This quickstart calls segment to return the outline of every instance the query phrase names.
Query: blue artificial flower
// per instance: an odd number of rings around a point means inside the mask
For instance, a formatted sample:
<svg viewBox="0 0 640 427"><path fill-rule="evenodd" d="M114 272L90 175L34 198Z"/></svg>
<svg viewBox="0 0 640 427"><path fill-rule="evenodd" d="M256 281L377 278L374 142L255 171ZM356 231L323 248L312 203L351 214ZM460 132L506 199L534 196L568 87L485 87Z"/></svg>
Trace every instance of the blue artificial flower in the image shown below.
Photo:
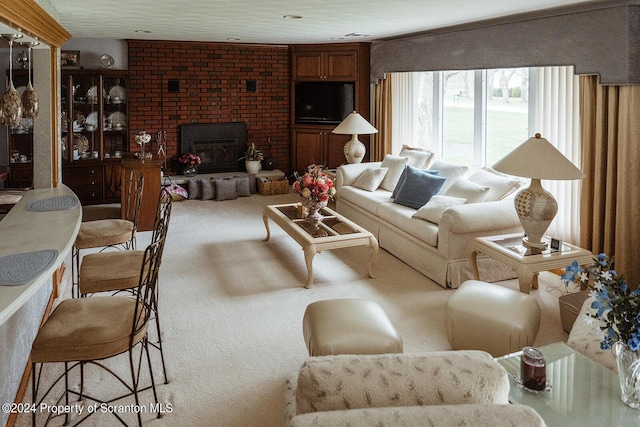
<svg viewBox="0 0 640 427"><path fill-rule="evenodd" d="M638 351L640 348L640 340L636 333L628 340L627 344L632 351Z"/></svg>
<svg viewBox="0 0 640 427"><path fill-rule="evenodd" d="M599 265L604 267L607 266L607 255L603 253L601 253L597 255L597 261Z"/></svg>

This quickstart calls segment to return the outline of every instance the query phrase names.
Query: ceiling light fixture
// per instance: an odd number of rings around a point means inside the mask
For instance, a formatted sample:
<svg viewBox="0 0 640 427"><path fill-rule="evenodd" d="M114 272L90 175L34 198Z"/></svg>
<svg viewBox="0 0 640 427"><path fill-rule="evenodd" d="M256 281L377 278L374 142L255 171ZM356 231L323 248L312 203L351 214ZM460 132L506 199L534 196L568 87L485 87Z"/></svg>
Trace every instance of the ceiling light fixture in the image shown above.
<svg viewBox="0 0 640 427"><path fill-rule="evenodd" d="M345 37L368 37L371 35L361 33L357 33L353 32L355 33L350 33L345 35Z"/></svg>
<svg viewBox="0 0 640 427"><path fill-rule="evenodd" d="M242 39L238 38L236 38L230 37L225 40L230 41L239 41Z"/></svg>
<svg viewBox="0 0 640 427"><path fill-rule="evenodd" d="M135 33L142 33L147 34L152 32L149 30L145 30L137 29L139 30L134 30Z"/></svg>
<svg viewBox="0 0 640 427"><path fill-rule="evenodd" d="M283 15L283 18L286 19L302 19L302 16L296 15Z"/></svg>

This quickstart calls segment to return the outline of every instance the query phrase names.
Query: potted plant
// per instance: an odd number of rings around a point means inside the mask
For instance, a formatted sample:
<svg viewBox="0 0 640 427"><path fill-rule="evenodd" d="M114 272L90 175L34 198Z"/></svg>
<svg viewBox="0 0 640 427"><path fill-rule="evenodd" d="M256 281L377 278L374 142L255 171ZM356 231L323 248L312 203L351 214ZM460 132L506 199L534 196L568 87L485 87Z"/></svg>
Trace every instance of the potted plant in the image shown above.
<svg viewBox="0 0 640 427"><path fill-rule="evenodd" d="M254 143L251 143L250 147L245 151L244 156L239 159L240 160L244 159L247 172L254 174L261 170L261 162L264 157L262 152L256 148Z"/></svg>

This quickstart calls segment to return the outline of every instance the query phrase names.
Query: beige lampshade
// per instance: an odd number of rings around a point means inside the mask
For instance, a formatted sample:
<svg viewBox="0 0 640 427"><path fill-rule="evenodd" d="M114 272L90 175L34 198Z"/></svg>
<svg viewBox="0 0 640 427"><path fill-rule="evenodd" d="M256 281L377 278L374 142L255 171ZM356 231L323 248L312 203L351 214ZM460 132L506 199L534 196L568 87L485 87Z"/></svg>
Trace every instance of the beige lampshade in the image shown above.
<svg viewBox="0 0 640 427"><path fill-rule="evenodd" d="M347 116L332 132L336 134L373 134L379 131L374 127L365 119L358 113L354 111Z"/></svg>
<svg viewBox="0 0 640 427"><path fill-rule="evenodd" d="M570 161L546 139L542 138L540 134L536 134L535 137L530 138L493 165L494 169L500 172L516 176L538 179L557 180L571 180L584 178L584 174Z"/></svg>

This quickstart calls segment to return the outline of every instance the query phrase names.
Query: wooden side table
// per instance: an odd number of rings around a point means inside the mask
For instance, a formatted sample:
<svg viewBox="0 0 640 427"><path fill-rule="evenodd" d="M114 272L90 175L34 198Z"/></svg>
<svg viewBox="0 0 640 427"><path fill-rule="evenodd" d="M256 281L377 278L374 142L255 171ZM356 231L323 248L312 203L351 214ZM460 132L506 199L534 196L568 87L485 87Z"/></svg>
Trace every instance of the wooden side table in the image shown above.
<svg viewBox="0 0 640 427"><path fill-rule="evenodd" d="M123 157L122 162L122 172L121 205L123 210L128 196L126 193L127 185L123 184L127 182L132 169L137 169L144 175L144 183L143 192L138 221L138 231L149 231L154 229L158 201L161 189L161 164L159 159L146 160L143 162L137 159Z"/></svg>
<svg viewBox="0 0 640 427"><path fill-rule="evenodd" d="M470 261L475 280L480 280L477 262L477 254L481 252L488 256L509 266L517 273L520 291L528 294L531 288L538 289L538 273L568 266L575 260L581 265L592 264L593 256L591 252L571 244L563 243L560 251L553 252L548 249L539 254L533 255L526 254L521 241L523 236L521 233L504 235L483 237L477 237L471 244Z"/></svg>

